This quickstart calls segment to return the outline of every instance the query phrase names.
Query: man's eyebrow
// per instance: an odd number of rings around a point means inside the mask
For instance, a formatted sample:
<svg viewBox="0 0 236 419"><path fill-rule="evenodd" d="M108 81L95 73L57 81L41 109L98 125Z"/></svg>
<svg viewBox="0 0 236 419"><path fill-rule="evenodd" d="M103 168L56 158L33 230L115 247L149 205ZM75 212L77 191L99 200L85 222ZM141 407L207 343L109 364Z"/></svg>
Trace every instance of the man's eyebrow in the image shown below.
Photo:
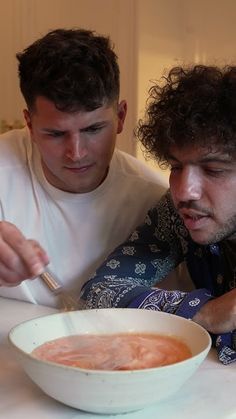
<svg viewBox="0 0 236 419"><path fill-rule="evenodd" d="M171 154L167 154L166 159L167 161L172 160L178 162L178 159L172 155Z"/></svg>
<svg viewBox="0 0 236 419"><path fill-rule="evenodd" d="M92 123L91 123L82 128L78 129L83 132L84 131L94 127L99 127L104 125L108 123L110 121L104 120L96 122ZM42 130L40 131L47 133L64 133L68 130L56 128L49 128L45 127L40 129Z"/></svg>
<svg viewBox="0 0 236 419"><path fill-rule="evenodd" d="M191 161L191 160L187 162L190 163L214 163L212 162L219 163L224 163L233 162L233 157L228 154L218 155L215 153L212 154L200 157L199 159ZM167 157L167 161L171 160L179 163L183 163L174 156L170 154L168 154Z"/></svg>
<svg viewBox="0 0 236 419"><path fill-rule="evenodd" d="M207 163L215 162L218 163L226 163L234 161L232 160L234 159L230 156L226 154L224 155L218 156L212 155L204 157L201 160L200 158L200 162Z"/></svg>
<svg viewBox="0 0 236 419"><path fill-rule="evenodd" d="M100 121L99 121L92 123L91 123L82 128L80 128L80 131L88 130L89 128L98 127L105 125L110 121L104 120Z"/></svg>
<svg viewBox="0 0 236 419"><path fill-rule="evenodd" d="M44 127L46 128L41 128L41 131L47 133L63 133L66 131L62 129L50 128L48 128Z"/></svg>

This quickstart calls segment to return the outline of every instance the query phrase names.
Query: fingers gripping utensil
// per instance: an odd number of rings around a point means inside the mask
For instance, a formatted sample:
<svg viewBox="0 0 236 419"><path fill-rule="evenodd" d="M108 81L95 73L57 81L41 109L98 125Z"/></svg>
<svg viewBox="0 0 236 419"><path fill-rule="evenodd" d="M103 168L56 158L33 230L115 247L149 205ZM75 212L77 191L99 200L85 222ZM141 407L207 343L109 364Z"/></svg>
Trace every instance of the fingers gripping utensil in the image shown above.
<svg viewBox="0 0 236 419"><path fill-rule="evenodd" d="M79 304L77 298L65 290L63 286L59 283L59 279L55 279L54 273L53 275L48 271L46 271L39 275L40 277L48 287L53 294L58 296L60 299L61 304L63 311L71 311L78 310L79 308Z"/></svg>

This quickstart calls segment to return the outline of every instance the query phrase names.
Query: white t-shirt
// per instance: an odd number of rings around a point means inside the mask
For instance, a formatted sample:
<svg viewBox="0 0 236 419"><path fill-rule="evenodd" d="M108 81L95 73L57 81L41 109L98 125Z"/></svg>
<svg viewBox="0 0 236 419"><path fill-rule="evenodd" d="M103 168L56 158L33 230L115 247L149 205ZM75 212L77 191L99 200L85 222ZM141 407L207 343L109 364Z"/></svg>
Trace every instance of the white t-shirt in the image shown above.
<svg viewBox="0 0 236 419"><path fill-rule="evenodd" d="M42 170L39 153L35 144L31 141L28 128L17 130L12 130L0 136L0 219L8 221L16 225L26 237L37 240L47 252L50 258L49 268L55 273L68 290L76 290L78 294L85 281L89 279L108 254L119 244L125 240L135 227L143 221L146 213L151 206L155 205L167 187L163 177L157 172L148 168L145 164L133 157L119 150L115 150L106 179L96 190L83 194L77 194L61 191L47 182ZM57 300L39 277L33 280L25 280L21 285L14 287L0 287L0 296L19 299L49 306L57 306Z"/></svg>

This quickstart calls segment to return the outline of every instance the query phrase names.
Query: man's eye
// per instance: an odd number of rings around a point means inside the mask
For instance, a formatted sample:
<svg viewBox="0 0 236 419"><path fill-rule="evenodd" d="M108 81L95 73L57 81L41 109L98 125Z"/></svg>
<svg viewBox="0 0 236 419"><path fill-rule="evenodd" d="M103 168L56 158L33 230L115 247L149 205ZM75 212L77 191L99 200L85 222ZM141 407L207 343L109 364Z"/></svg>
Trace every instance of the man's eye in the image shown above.
<svg viewBox="0 0 236 419"><path fill-rule="evenodd" d="M54 132L49 132L46 134L50 137L51 137L55 138L60 137L64 135L64 134L65 133L56 131Z"/></svg>
<svg viewBox="0 0 236 419"><path fill-rule="evenodd" d="M170 166L170 171L173 173L181 170L181 167L179 166Z"/></svg>
<svg viewBox="0 0 236 419"><path fill-rule="evenodd" d="M206 168L205 171L208 175L213 176L219 176L225 173L225 170L224 169L210 168Z"/></svg>
<svg viewBox="0 0 236 419"><path fill-rule="evenodd" d="M86 127L85 132L92 133L96 133L100 131L102 131L100 130L104 127L100 126L92 126L87 128Z"/></svg>

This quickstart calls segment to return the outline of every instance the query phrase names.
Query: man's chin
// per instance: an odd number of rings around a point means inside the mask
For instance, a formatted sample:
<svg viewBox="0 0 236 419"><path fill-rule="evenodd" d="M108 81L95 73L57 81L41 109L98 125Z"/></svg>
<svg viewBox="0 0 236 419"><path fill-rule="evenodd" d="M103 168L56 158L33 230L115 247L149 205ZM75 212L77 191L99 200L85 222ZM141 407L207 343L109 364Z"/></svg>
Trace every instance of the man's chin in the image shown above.
<svg viewBox="0 0 236 419"><path fill-rule="evenodd" d="M210 237L203 233L189 232L190 235L193 241L200 245L208 245L214 243L214 240Z"/></svg>
<svg viewBox="0 0 236 419"><path fill-rule="evenodd" d="M225 239L227 239L231 237L232 236L225 235L222 233L212 235L200 234L191 234L190 232L190 235L193 241L198 244L201 245L208 245L215 244Z"/></svg>

